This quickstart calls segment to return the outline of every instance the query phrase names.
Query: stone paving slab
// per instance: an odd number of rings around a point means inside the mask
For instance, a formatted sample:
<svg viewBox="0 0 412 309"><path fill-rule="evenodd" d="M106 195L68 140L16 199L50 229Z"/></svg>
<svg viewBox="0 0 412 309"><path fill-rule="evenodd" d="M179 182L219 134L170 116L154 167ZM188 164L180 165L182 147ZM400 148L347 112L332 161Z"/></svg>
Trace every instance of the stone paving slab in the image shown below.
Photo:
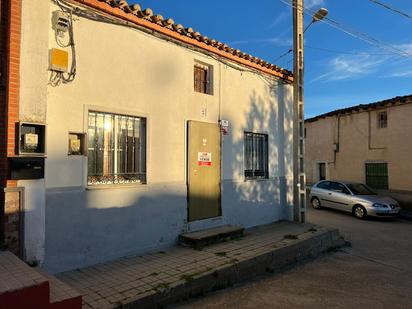
<svg viewBox="0 0 412 309"><path fill-rule="evenodd" d="M334 246L342 241L337 230L330 230L310 224L299 224L287 222L280 222L245 231L245 236L239 239L217 244L198 250L181 247L174 247L164 251L138 256L130 256L104 263L55 275L61 280L78 291L83 295L83 308L153 308L201 293L226 286L248 278L266 271L273 271L303 258L316 255Z"/></svg>

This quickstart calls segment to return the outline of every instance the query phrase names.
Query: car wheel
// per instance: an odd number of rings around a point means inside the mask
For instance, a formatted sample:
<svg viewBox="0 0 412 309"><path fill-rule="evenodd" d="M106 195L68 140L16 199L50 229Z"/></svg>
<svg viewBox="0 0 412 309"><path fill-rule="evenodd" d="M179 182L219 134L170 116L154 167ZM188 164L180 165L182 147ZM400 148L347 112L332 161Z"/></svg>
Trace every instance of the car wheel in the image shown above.
<svg viewBox="0 0 412 309"><path fill-rule="evenodd" d="M320 209L321 207L321 206L320 202L318 198L314 197L313 199L312 197L311 204L314 209Z"/></svg>
<svg viewBox="0 0 412 309"><path fill-rule="evenodd" d="M353 213L356 218L361 219L365 219L367 215L366 209L362 206L358 205L354 207Z"/></svg>

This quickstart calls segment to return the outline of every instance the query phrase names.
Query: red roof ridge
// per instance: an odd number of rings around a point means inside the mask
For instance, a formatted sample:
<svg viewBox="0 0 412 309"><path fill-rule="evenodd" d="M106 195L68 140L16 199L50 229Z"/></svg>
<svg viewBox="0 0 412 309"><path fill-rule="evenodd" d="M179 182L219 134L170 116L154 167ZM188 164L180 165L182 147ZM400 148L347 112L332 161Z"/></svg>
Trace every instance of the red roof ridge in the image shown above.
<svg viewBox="0 0 412 309"><path fill-rule="evenodd" d="M289 82L293 81L293 76L292 72L277 66L257 57L252 56L237 49L232 48L225 44L216 40L210 39L199 32L195 31L190 27L186 28L180 24L176 24L172 18L164 19L162 15L156 14L149 8L143 10L139 4L135 4L129 5L127 1L123 0L71 0L75 2L84 4L116 17L132 22L137 25L145 27L188 44L194 45L208 51L225 58L275 76L284 79Z"/></svg>

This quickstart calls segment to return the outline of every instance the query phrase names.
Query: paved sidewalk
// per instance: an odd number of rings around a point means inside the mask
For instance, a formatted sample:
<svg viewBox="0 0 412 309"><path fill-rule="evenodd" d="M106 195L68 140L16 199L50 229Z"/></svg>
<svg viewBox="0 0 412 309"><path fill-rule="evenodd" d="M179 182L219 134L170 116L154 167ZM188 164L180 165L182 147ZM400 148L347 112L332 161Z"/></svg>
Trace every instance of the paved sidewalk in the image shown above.
<svg viewBox="0 0 412 309"><path fill-rule="evenodd" d="M254 276L253 271L256 263L265 264L257 259L270 252L271 263L275 263L275 256L273 252L280 251L284 248L293 250L282 250L287 254L281 257L286 261L295 261L306 253L317 251L322 242L326 244L324 236L328 233L327 229L309 224L298 224L287 222L281 222L245 231L245 236L240 239L225 242L209 246L201 250L195 250L190 248L174 247L168 250L141 256L131 256L85 268L62 273L56 276L61 280L78 291L83 295L83 308L130 308L140 306L155 307L153 301L145 303L141 300L159 295L168 299L163 299L163 303L216 288L210 280L218 277L218 271L227 271L233 266L243 265L242 269L247 271L247 276ZM315 239L318 235L319 241L310 243L310 247L306 246L305 252L299 251L299 243L308 240ZM181 290L177 292L177 288L186 285L192 285L190 292ZM218 286L231 285L230 279L226 279ZM180 297L175 295L170 296L172 289L175 293L182 293ZM237 274L237 278L245 278L245 274ZM193 285L196 285L195 292Z"/></svg>

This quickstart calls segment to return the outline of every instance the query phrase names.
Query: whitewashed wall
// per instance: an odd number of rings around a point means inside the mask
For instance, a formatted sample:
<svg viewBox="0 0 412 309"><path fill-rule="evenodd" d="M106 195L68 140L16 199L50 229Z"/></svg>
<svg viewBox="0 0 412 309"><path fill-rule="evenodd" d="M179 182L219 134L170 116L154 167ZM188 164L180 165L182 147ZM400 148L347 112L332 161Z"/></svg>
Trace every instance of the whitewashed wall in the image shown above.
<svg viewBox="0 0 412 309"><path fill-rule="evenodd" d="M52 271L60 271L99 262L127 254L148 252L172 245L180 232L224 224L242 224L248 227L268 223L290 217L292 200L292 86L280 84L272 89L259 74L235 69L204 54L196 52L137 30L76 17L74 28L77 57L77 76L73 83L56 87L46 86L49 75L47 63L48 48L57 47L50 23L52 11L58 9L49 0L23 1L25 14L23 24L29 21L36 27L23 27L22 58L29 51L37 55L30 63L22 62L21 118L26 117L35 108L45 113L47 126L47 150L45 188L29 194L44 194L46 203L37 205L45 213L45 267ZM87 157L67 156L68 132L87 132L88 109L147 117L147 184L128 187L114 186L108 189L86 188ZM222 140L222 217L187 224L186 181L186 121L193 120L216 123L221 119L230 120L230 134ZM243 131L251 131L269 134L269 180L243 181ZM214 66L213 96L197 93L193 91L193 66L196 60ZM33 94L28 90L38 88L48 95L32 100ZM36 43L34 38L43 37L48 33L48 45ZM25 198L29 208L35 200L29 196ZM31 223L25 229L32 230L36 225ZM37 16L39 10L45 14Z"/></svg>

